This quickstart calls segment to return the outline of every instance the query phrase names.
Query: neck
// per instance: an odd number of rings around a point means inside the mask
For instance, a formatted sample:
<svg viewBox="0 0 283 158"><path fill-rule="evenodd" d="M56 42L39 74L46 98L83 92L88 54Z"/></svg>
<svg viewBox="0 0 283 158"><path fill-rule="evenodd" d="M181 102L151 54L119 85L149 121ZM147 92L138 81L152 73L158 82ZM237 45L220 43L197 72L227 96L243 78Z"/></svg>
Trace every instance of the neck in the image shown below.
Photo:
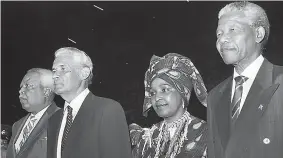
<svg viewBox="0 0 283 158"><path fill-rule="evenodd" d="M168 123L170 123L175 121L182 117L183 113L184 115L185 109L181 107L180 106L180 110L173 116L165 118L163 119Z"/></svg>
<svg viewBox="0 0 283 158"><path fill-rule="evenodd" d="M34 116L35 115L42 110L48 106L52 104L52 101L48 101L44 103L42 108L35 111L31 112Z"/></svg>
<svg viewBox="0 0 283 158"><path fill-rule="evenodd" d="M61 94L61 96L65 101L69 103L75 98L88 87L82 86L81 85L78 89L69 93Z"/></svg>
<svg viewBox="0 0 283 158"><path fill-rule="evenodd" d="M235 69L238 74L240 74L252 63L260 56L260 53L253 53L253 55L240 61L234 65Z"/></svg>

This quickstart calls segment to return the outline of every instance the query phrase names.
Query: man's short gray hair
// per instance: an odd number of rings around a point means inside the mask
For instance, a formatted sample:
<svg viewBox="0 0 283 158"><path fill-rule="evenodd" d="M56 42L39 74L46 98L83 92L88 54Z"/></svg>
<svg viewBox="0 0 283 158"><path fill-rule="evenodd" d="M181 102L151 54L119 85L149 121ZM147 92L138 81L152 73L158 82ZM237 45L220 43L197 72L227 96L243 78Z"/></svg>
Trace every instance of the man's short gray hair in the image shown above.
<svg viewBox="0 0 283 158"><path fill-rule="evenodd" d="M90 85L92 82L93 74L92 69L93 71L93 64L90 57L83 51L73 47L65 47L58 49L55 53L55 58L59 56L72 56L74 60L80 64L80 65L84 67L88 67L90 70L90 74L88 78L87 79L88 84Z"/></svg>
<svg viewBox="0 0 283 158"><path fill-rule="evenodd" d="M53 74L51 70L40 68L33 68L29 70L28 69L27 73L37 73L40 77L40 85L44 88L48 88L52 91L50 91L49 100L51 101L53 100L55 96L54 91L54 83L52 78L52 74Z"/></svg>
<svg viewBox="0 0 283 158"><path fill-rule="evenodd" d="M265 36L263 40L262 45L263 47L267 43L270 32L270 26L268 18L266 13L264 9L257 5L253 3L244 1L239 1L241 2L235 2L228 4L219 11L218 17L220 20L221 16L222 16L230 12L239 11L243 12L248 19L249 19L250 23L249 25L250 25L254 28L261 26L265 29Z"/></svg>

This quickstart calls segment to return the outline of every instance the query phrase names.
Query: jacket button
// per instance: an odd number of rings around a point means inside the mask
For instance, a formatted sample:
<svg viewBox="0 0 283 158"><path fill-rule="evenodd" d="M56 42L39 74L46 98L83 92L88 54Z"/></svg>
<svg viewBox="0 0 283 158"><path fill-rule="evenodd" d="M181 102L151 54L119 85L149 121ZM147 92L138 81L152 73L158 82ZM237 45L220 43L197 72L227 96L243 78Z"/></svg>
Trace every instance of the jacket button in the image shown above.
<svg viewBox="0 0 283 158"><path fill-rule="evenodd" d="M264 144L269 144L270 143L270 139L268 138L264 138L263 141Z"/></svg>

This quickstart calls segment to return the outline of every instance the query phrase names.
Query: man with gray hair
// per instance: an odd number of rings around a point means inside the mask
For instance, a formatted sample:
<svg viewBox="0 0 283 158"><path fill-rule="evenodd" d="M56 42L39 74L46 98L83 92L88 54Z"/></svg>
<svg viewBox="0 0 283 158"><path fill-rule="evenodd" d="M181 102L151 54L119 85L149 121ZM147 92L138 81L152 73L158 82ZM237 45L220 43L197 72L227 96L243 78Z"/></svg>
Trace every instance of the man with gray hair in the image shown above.
<svg viewBox="0 0 283 158"><path fill-rule="evenodd" d="M48 142L48 158L115 158L131 158L131 149L128 128L123 108L119 103L113 100L96 96L89 91L88 87L91 82L93 65L89 56L84 52L76 48L70 47L64 47L66 48L61 48L55 52L55 59L53 63L53 76L55 87L55 93L61 96L65 101L64 109L57 111L50 120L50 125L48 131L48 135L50 138Z"/></svg>
<svg viewBox="0 0 283 158"><path fill-rule="evenodd" d="M52 71L44 69L38 68L33 68L27 72L20 84L19 98L22 105L22 108L26 110L28 114L15 123L12 128L12 136L9 143L6 157L9 158L47 158L47 123L49 118L59 109L53 101L54 97L54 88L52 76Z"/></svg>
<svg viewBox="0 0 283 158"><path fill-rule="evenodd" d="M219 11L219 19L216 33L217 37L216 47L219 53L225 63L234 66L234 70L233 75L211 90L208 96L207 116L209 131L208 158L215 158L282 158L283 156L283 73L283 67L275 65L269 62L262 54L270 32L270 27L267 15L261 7L253 3L247 2L235 2L227 5Z"/></svg>

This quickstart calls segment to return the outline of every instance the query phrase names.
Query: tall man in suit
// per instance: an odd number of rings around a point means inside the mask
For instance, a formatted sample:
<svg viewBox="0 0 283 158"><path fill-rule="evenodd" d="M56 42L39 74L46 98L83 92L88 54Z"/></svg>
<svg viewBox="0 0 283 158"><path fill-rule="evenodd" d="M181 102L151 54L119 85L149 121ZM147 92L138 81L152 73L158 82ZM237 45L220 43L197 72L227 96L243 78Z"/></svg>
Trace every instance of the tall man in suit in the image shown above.
<svg viewBox="0 0 283 158"><path fill-rule="evenodd" d="M52 75L52 71L44 69L38 68L33 68L27 72L22 81L20 85L19 98L23 108L28 112L28 115L22 118L13 125L12 130L12 136L9 143L6 158L47 158L47 125L48 120L53 113L59 109L53 101L54 97L53 89L54 90Z"/></svg>
<svg viewBox="0 0 283 158"><path fill-rule="evenodd" d="M129 133L124 111L119 103L113 100L96 96L89 91L88 87L91 82L93 65L89 56L84 52L78 49L71 47L66 47L60 49L55 52L55 59L53 63L53 77L55 85L55 93L61 96L65 101L64 109L60 110L54 114L50 121L50 125L48 131L48 136L50 136L48 143L48 158L80 158L130 158L131 156Z"/></svg>
<svg viewBox="0 0 283 158"><path fill-rule="evenodd" d="M222 58L226 64L230 64L234 66L234 70L233 75L211 90L208 97L208 119L210 138L208 149L208 158L283 158L283 67L274 65L262 56L262 51L269 37L269 23L268 18L264 10L258 5L248 2L234 2L221 9L218 16L217 39L216 46Z"/></svg>

